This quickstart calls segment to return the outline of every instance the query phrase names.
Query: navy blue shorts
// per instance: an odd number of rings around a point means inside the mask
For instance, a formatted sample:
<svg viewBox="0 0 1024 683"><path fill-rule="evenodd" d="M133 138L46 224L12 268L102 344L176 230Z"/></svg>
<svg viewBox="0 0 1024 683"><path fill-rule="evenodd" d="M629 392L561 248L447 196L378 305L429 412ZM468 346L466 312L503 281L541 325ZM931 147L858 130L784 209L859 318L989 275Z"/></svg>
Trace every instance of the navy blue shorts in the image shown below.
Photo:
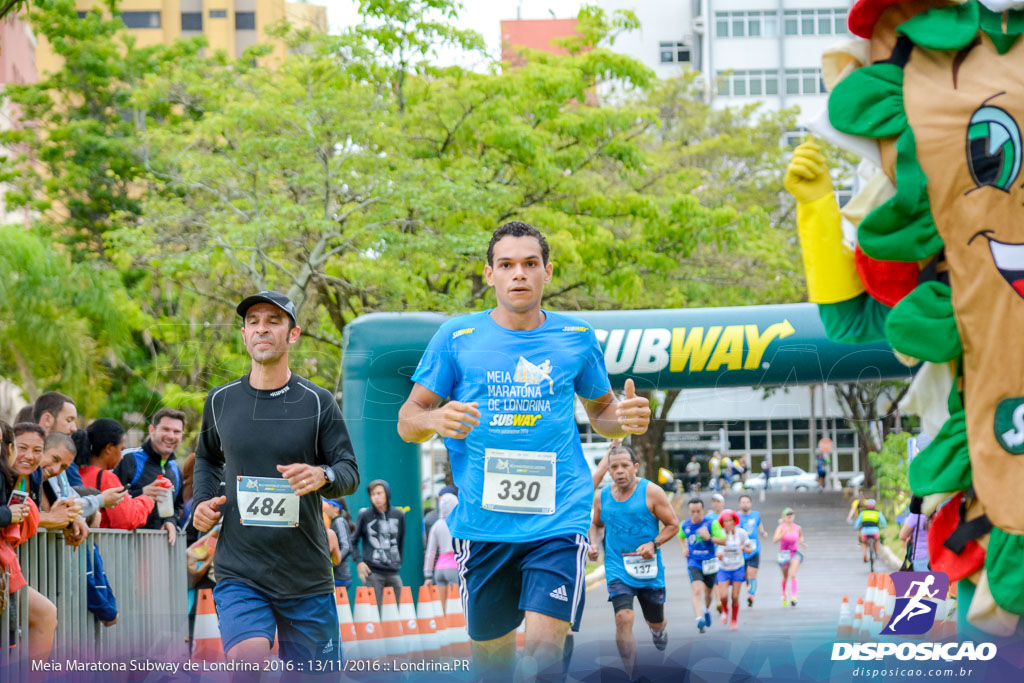
<svg viewBox="0 0 1024 683"><path fill-rule="evenodd" d="M460 592L471 640L484 641L499 638L516 629L523 620L525 611L535 612L572 623L572 629L578 631L584 605L585 587L585 565L589 542L582 534L567 534L535 541L516 543L452 539L459 568Z"/></svg>
<svg viewBox="0 0 1024 683"><path fill-rule="evenodd" d="M623 610L633 610L633 598L637 598L646 621L656 624L664 622L664 604L666 600L666 591L664 587L654 588L638 588L630 586L619 580L613 580L607 583L607 588L610 600L616 613Z"/></svg>
<svg viewBox="0 0 1024 683"><path fill-rule="evenodd" d="M745 560L745 565L748 567L759 568L760 553L756 553L749 558Z"/></svg>
<svg viewBox="0 0 1024 683"><path fill-rule="evenodd" d="M341 661L340 631L334 595L329 593L277 601L260 590L238 581L225 581L217 584L213 591L223 646L226 652L239 643L249 638L263 637L273 644L276 632L279 642L279 657L284 661L303 662L308 660L327 661ZM339 671L335 668L327 670Z"/></svg>

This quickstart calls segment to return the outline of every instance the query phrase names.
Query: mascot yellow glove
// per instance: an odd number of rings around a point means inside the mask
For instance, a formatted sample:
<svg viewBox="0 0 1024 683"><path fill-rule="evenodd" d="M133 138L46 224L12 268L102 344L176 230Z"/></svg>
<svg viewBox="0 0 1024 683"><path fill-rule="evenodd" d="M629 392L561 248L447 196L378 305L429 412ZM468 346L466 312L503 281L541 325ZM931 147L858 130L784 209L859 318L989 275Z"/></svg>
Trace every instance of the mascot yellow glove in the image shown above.
<svg viewBox="0 0 1024 683"><path fill-rule="evenodd" d="M863 292L864 288L857 273L853 252L842 244L841 219L832 184L825 161L817 144L811 138L796 149L784 178L784 186L797 200L797 221L810 301L819 304L836 303L854 298Z"/></svg>

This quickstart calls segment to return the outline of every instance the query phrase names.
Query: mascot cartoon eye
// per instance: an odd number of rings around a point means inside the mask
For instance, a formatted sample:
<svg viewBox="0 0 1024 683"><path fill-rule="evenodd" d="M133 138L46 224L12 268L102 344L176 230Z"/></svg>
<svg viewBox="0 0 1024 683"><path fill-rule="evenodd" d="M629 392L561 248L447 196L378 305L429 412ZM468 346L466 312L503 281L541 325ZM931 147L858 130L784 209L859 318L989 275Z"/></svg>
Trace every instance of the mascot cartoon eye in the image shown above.
<svg viewBox="0 0 1024 683"><path fill-rule="evenodd" d="M977 109L971 118L967 133L967 160L972 177L978 186L993 186L1007 192L1020 171L1022 153L1021 136L1019 128L1012 116L1002 109L997 107L986 105Z"/></svg>

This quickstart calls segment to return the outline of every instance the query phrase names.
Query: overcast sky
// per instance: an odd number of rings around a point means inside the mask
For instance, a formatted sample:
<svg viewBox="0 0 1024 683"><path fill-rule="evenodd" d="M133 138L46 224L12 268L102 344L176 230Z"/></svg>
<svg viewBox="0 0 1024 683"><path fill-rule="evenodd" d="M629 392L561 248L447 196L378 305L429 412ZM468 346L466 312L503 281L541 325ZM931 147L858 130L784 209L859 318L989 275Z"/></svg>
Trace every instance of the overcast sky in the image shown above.
<svg viewBox="0 0 1024 683"><path fill-rule="evenodd" d="M574 18L583 2L579 0L462 0L463 7L456 25L461 28L475 30L483 36L487 44L489 53L496 55L500 49L500 21L506 19L515 19L519 7L522 19L542 19L551 18L551 11L559 19ZM327 8L328 20L331 31L335 33L344 28L359 23L359 16L357 12L358 0L310 0L316 4L324 4Z"/></svg>

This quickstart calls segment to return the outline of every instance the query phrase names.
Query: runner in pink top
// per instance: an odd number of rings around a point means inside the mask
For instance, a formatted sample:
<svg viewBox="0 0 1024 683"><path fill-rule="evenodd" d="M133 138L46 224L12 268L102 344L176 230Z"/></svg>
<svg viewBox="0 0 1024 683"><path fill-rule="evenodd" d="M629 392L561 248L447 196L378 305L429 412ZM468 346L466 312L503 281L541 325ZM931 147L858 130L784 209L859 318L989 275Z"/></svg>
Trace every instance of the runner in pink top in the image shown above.
<svg viewBox="0 0 1024 683"><path fill-rule="evenodd" d="M804 540L801 527L794 522L794 511L788 507L783 510L783 516L779 521L779 525L775 531L772 541L780 544L778 563L782 571L782 587L783 605L796 606L797 586L797 571L805 558L799 548L807 549L807 545ZM787 601L787 577L791 582L791 590L790 597Z"/></svg>

